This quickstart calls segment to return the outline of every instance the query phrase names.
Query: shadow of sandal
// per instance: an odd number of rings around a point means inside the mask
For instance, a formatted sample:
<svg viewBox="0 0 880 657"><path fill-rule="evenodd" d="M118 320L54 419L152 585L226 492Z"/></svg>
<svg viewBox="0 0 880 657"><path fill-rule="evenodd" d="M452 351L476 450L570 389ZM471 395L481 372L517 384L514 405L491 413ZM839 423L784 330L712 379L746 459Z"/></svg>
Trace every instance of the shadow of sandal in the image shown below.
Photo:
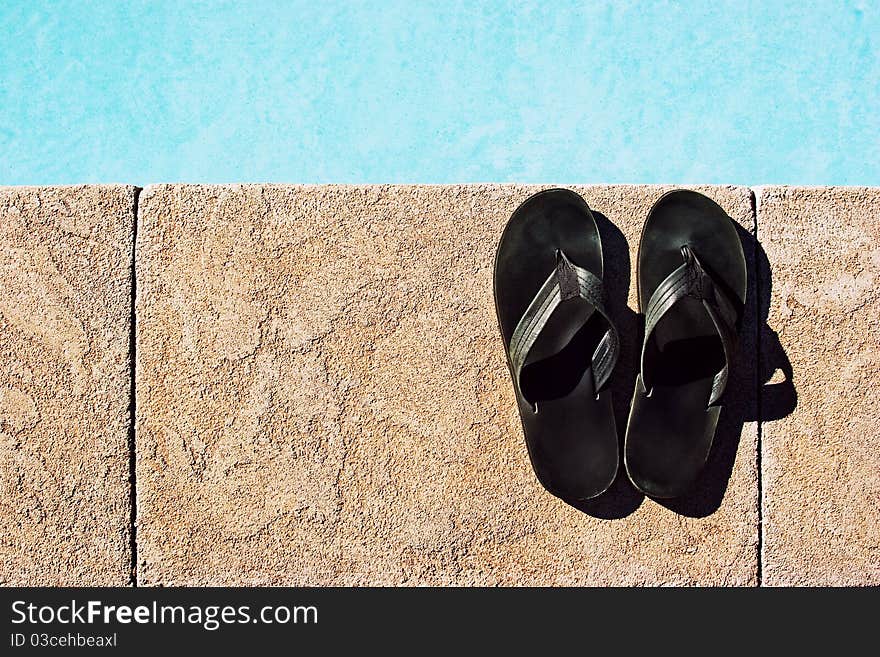
<svg viewBox="0 0 880 657"><path fill-rule="evenodd" d="M604 269L603 279L608 297L607 301L620 335L620 355L612 377L612 391L620 454L620 464L617 476L611 487L599 497L589 500L569 503L574 507L591 516L604 519L618 519L626 517L638 509L645 496L632 485L626 475L623 465L623 441L636 374L637 348L635 341L638 331L639 315L627 306L630 285L631 265L629 246L623 233L603 213L593 210L603 247Z"/></svg>
<svg viewBox="0 0 880 657"><path fill-rule="evenodd" d="M736 357L733 382L726 397L709 460L690 493L672 500L661 500L660 503L679 514L690 517L705 517L715 512L721 505L732 473L744 424L768 419L768 406L772 404L774 419L788 415L797 406L797 395L794 387L792 366L776 334L767 324L772 288L772 274L767 256L760 244L751 233L737 226L746 257L749 264L749 299L757 299L757 303L747 302L740 333L740 344ZM766 384L778 369L785 375L785 381L767 386Z"/></svg>

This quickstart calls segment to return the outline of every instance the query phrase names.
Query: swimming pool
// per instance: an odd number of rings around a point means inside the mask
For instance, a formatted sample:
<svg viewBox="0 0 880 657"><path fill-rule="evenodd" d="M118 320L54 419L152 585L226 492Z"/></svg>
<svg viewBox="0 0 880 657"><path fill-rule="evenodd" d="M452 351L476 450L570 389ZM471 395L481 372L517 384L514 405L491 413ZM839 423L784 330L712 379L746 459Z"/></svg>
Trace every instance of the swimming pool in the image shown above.
<svg viewBox="0 0 880 657"><path fill-rule="evenodd" d="M92 3L7 0L0 5L0 184L191 181L380 182L466 182L470 181L880 184L880 8L876 2L818 2L808 11L796 2L581 3L423 2L167 2Z"/></svg>

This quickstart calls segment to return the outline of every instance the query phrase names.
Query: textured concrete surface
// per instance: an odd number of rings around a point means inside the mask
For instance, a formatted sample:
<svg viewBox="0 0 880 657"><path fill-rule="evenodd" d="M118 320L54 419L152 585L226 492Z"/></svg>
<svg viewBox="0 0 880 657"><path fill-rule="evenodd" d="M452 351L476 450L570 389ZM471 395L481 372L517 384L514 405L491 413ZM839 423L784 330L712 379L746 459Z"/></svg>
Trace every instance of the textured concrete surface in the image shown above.
<svg viewBox="0 0 880 657"><path fill-rule="evenodd" d="M491 278L495 246L510 212L538 187L481 185L436 187L155 186L143 191L139 207L137 309L137 389L138 577L141 584L756 584L757 498L754 409L755 315L746 318L744 345L711 464L695 493L672 510L639 496L621 481L602 499L576 510L543 491L530 469L494 314ZM625 305L640 229L651 203L667 188L648 186L575 187L620 230L601 218L611 300L626 341L615 387L621 430L632 388L635 316ZM753 224L752 196L747 188L702 188L749 230ZM755 245L743 230L750 260Z"/></svg>
<svg viewBox="0 0 880 657"><path fill-rule="evenodd" d="M770 585L839 585L880 584L880 429L876 390L880 359L880 327L880 188L766 188L758 192L759 236L766 252L773 278L762 284L769 304L769 326L778 332L778 343L772 333L767 347L762 346L762 373L771 380L764 388L763 405L764 582Z"/></svg>
<svg viewBox="0 0 880 657"><path fill-rule="evenodd" d="M130 580L129 433L131 272L135 189L121 186L84 186L53 188L0 188L0 518L0 585L126 585Z"/></svg>

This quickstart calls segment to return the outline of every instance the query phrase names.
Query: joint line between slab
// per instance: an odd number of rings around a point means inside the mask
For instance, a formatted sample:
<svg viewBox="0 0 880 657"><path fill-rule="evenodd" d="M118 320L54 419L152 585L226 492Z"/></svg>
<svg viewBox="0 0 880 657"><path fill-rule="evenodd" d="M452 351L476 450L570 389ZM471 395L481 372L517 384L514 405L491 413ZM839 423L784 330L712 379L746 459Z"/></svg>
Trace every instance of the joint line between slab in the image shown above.
<svg viewBox="0 0 880 657"><path fill-rule="evenodd" d="M138 587L137 567L138 561L137 526L137 492L136 469L136 423L137 415L136 382L136 295L137 291L136 260L138 222L140 187L136 187L134 192L131 260L130 326L129 347L130 391L128 444L129 458L129 495L130 515L129 519L130 539L129 548L131 560L129 578L129 586Z"/></svg>
<svg viewBox="0 0 880 657"><path fill-rule="evenodd" d="M757 587L763 587L763 547L764 537L763 514L762 424L763 420L762 395L762 322L761 305L763 289L759 252L760 247L759 234L759 221L757 197L754 187L750 189L753 219L753 233L755 241L755 246L753 256L753 270L755 274L755 306L756 320L755 327L756 335L755 396L756 420L756 451L757 511L758 519L756 552L757 560Z"/></svg>

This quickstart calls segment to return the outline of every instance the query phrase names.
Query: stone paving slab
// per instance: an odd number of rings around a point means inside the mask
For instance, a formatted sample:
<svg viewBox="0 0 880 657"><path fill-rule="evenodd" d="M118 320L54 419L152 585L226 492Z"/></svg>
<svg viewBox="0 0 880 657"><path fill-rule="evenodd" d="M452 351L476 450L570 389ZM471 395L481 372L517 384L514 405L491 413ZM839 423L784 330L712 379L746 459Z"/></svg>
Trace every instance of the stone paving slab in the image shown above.
<svg viewBox="0 0 880 657"><path fill-rule="evenodd" d="M135 188L127 186L80 186L74 187L0 188L0 518L0 585L127 585L131 580L129 449L131 275Z"/></svg>
<svg viewBox="0 0 880 657"><path fill-rule="evenodd" d="M491 279L495 246L512 209L539 187L508 185L436 186L161 186L148 187L140 197L137 263L137 421L138 579L143 585L222 584L394 585L439 584L756 584L757 510L754 312L746 318L744 345L710 467L694 494L671 509L642 498L620 480L604 498L576 510L543 491L530 469L494 314ZM629 288L640 229L651 203L668 188L655 186L575 187L600 214L612 300L625 340L615 392L622 427L632 392L635 330L634 293ZM754 254L752 194L748 188L710 187L703 188L740 223L750 260Z"/></svg>
<svg viewBox="0 0 880 657"><path fill-rule="evenodd" d="M880 359L880 188L820 188L766 187L758 190L759 235L767 256L763 288L769 311L768 324L773 330L762 343L762 371L769 382L762 395L763 546L763 581L769 585L880 585L880 426L876 388Z"/></svg>

